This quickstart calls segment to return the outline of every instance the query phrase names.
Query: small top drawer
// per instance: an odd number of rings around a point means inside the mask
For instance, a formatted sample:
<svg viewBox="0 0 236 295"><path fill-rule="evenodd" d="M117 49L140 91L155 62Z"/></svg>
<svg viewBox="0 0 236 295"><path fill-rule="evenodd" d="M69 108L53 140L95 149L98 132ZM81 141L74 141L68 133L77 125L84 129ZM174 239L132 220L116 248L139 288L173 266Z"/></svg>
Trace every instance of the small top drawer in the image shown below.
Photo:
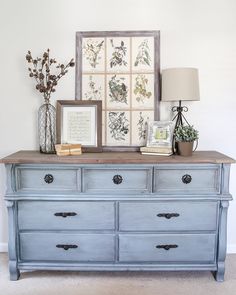
<svg viewBox="0 0 236 295"><path fill-rule="evenodd" d="M61 191L59 192L66 191L80 191L80 169L73 167L66 166L62 167L53 167L52 165L44 166L38 165L40 166L23 165L19 165L21 166L16 166L15 172L16 178L16 190L25 192L30 191Z"/></svg>
<svg viewBox="0 0 236 295"><path fill-rule="evenodd" d="M154 192L160 194L182 194L180 195L189 194L220 194L220 182L221 170L220 165L211 164L203 165L196 164L190 165L160 165L154 169Z"/></svg>
<svg viewBox="0 0 236 295"><path fill-rule="evenodd" d="M89 193L122 194L134 194L151 193L152 189L152 167L116 167L112 168L108 167L104 167L96 168L98 167L90 168L83 168L83 192Z"/></svg>

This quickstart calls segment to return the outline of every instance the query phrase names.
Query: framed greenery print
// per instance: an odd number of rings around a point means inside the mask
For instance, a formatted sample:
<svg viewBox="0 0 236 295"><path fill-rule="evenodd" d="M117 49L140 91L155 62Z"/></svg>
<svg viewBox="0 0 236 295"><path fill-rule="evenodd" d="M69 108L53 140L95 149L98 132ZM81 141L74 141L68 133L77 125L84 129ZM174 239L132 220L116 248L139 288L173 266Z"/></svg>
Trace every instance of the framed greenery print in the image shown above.
<svg viewBox="0 0 236 295"><path fill-rule="evenodd" d="M160 80L159 82L160 62L160 35L159 31L126 31L122 32L76 32L76 100L97 100L102 101L102 137L103 150L136 151L142 146L146 144L147 136L147 125L148 121L159 120Z"/></svg>
<svg viewBox="0 0 236 295"><path fill-rule="evenodd" d="M175 125L174 121L155 121L151 122L151 120L148 124L147 143L147 147L161 147L172 148L173 138L173 136Z"/></svg>
<svg viewBox="0 0 236 295"><path fill-rule="evenodd" d="M68 144L82 144L82 150L86 152L102 152L102 120L101 115L102 109L102 105L101 101L87 101L65 100L57 100L57 143Z"/></svg>

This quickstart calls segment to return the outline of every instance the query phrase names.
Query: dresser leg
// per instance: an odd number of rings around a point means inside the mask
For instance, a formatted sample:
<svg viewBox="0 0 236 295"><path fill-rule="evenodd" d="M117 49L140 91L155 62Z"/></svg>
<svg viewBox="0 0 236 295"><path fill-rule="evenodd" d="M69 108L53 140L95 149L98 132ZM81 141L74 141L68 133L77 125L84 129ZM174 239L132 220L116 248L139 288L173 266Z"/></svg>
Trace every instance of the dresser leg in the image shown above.
<svg viewBox="0 0 236 295"><path fill-rule="evenodd" d="M10 279L11 281L15 281L19 279L20 275L20 272L18 268L17 269L17 265L16 261L9 261L9 265Z"/></svg>
<svg viewBox="0 0 236 295"><path fill-rule="evenodd" d="M219 263L218 266L218 270L215 272L214 273L215 280L218 282L222 282L224 281L225 267L224 263Z"/></svg>
<svg viewBox="0 0 236 295"><path fill-rule="evenodd" d="M217 265L217 270L215 273L215 277L216 281L221 282L225 281L224 280L225 266L226 253L227 241L227 210L229 205L229 201L221 201L220 204L219 224L218 242L218 246Z"/></svg>

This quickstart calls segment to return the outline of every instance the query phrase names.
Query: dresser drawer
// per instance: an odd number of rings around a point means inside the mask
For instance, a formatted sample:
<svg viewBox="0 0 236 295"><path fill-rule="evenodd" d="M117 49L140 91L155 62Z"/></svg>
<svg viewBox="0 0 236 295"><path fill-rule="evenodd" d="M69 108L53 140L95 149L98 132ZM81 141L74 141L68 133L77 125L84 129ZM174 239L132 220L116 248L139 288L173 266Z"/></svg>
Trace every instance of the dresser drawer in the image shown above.
<svg viewBox="0 0 236 295"><path fill-rule="evenodd" d="M99 168L83 169L83 192L90 193L104 193L110 194L112 193L117 194L121 194L125 193L128 194L151 193L152 189L152 168L148 167L138 168L134 167L124 168L119 167L109 168Z"/></svg>
<svg viewBox="0 0 236 295"><path fill-rule="evenodd" d="M171 262L206 263L213 263L215 259L216 238L215 234L161 234L157 235L151 234L141 235L127 235L119 235L119 248L120 246L119 259L122 262Z"/></svg>
<svg viewBox="0 0 236 295"><path fill-rule="evenodd" d="M17 166L15 171L16 173L16 190L21 191L43 191L47 192L54 191L61 191L59 192L68 191L73 191L80 190L81 185L80 182L80 169L70 167L58 168L52 168L52 165L48 166L25 166Z"/></svg>
<svg viewBox="0 0 236 295"><path fill-rule="evenodd" d="M115 222L114 220L115 216L114 202L92 202L54 201L20 201L18 204L18 225L20 230L113 230Z"/></svg>
<svg viewBox="0 0 236 295"><path fill-rule="evenodd" d="M209 201L201 202L172 202L174 201L169 202L120 202L119 207L119 229L123 231L161 231L196 230L216 230L217 224L218 203Z"/></svg>
<svg viewBox="0 0 236 295"><path fill-rule="evenodd" d="M200 193L209 194L220 194L220 180L221 170L220 165L209 164L205 165L179 165L160 165L154 169L154 192L161 194L202 194Z"/></svg>
<svg viewBox="0 0 236 295"><path fill-rule="evenodd" d="M44 261L65 261L78 262L101 261L113 261L115 256L115 239L114 235L106 234L101 235L99 234L82 234L60 233L44 233L36 232L34 233L26 232L20 234L20 259L24 261L28 260L35 261L39 260Z"/></svg>

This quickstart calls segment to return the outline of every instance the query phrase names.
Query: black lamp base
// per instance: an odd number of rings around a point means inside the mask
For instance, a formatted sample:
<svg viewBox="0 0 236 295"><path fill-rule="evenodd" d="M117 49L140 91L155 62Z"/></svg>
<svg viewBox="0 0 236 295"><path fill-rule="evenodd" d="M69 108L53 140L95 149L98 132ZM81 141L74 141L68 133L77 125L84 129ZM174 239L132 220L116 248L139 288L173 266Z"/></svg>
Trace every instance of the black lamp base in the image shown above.
<svg viewBox="0 0 236 295"><path fill-rule="evenodd" d="M173 117L172 121L175 121L175 125L173 137L172 148L173 154L178 154L178 149L177 144L175 140L175 132L179 126L183 126L184 125L184 121L187 125L190 125L184 115L183 112L187 112L188 110L189 109L185 106L182 106L181 104L181 100L179 100L179 104L178 106L174 106L172 109L173 112L177 112L177 114Z"/></svg>

